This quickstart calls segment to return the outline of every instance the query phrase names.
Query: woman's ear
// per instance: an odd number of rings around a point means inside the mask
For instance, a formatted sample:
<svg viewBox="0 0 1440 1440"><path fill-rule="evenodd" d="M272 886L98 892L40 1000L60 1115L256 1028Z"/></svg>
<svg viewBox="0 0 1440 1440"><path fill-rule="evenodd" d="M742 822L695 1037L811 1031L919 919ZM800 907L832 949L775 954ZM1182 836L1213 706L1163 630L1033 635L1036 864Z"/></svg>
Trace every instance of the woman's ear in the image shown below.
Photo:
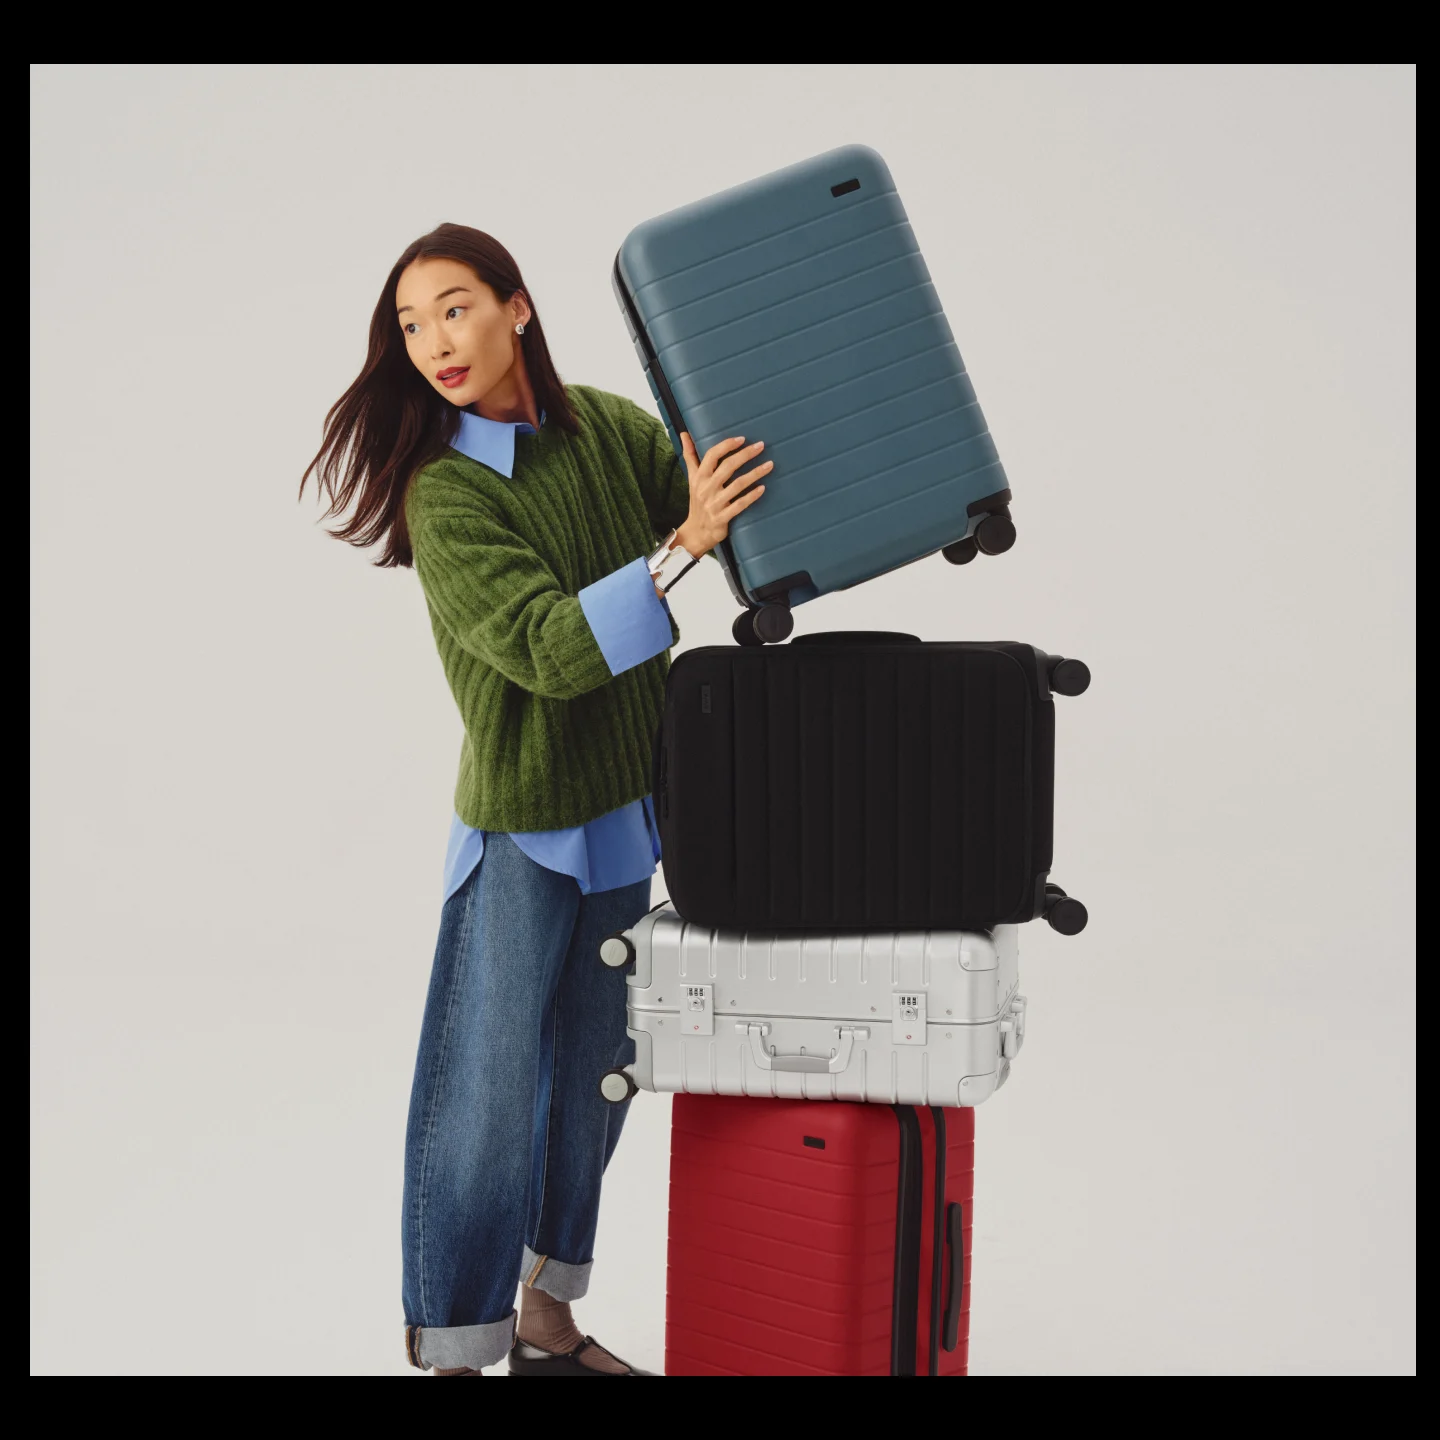
<svg viewBox="0 0 1440 1440"><path fill-rule="evenodd" d="M512 310L512 320L514 324L528 325L532 316L532 311L527 297L523 291L517 290L511 297L509 303Z"/></svg>

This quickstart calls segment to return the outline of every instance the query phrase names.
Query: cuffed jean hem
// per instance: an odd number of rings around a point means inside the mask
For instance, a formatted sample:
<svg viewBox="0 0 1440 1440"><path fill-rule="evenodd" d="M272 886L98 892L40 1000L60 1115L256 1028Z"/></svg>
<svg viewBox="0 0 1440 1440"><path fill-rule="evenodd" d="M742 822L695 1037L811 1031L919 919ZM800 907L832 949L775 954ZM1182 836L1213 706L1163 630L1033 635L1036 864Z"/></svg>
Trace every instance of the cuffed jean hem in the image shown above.
<svg viewBox="0 0 1440 1440"><path fill-rule="evenodd" d="M479 1370L496 1363L507 1355L514 1341L516 1315L513 1310L505 1319L485 1324L437 1328L406 1327L406 1358L413 1367L424 1369L464 1369Z"/></svg>
<svg viewBox="0 0 1440 1440"><path fill-rule="evenodd" d="M588 1290L593 1261L579 1265L562 1262L551 1257L541 1256L527 1246L523 1250L522 1277L525 1285L542 1291L558 1301L569 1302L582 1298Z"/></svg>

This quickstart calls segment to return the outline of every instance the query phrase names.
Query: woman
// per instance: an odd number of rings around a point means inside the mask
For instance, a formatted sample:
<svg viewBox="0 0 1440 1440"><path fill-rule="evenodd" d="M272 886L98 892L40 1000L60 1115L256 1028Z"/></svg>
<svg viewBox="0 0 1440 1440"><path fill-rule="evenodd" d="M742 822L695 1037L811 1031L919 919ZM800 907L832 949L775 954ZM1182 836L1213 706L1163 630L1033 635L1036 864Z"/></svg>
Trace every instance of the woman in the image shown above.
<svg viewBox="0 0 1440 1440"><path fill-rule="evenodd" d="M435 643L465 725L442 913L408 1117L402 1237L407 1359L442 1376L471 1376L508 1355L511 1374L632 1375L641 1373L579 1332L569 1308L588 1288L602 1174L618 1139L626 1107L606 1105L596 1088L602 1071L627 1059L623 974L598 962L599 941L645 914L658 851L647 778L674 629L663 594L763 492L759 445L729 438L700 458L686 435L682 467L661 424L625 398L560 382L521 271L496 239L470 228L445 224L408 247L392 269L372 318L365 367L328 416L323 446L310 468L346 542L380 548L380 566L414 566L427 601Z"/></svg>

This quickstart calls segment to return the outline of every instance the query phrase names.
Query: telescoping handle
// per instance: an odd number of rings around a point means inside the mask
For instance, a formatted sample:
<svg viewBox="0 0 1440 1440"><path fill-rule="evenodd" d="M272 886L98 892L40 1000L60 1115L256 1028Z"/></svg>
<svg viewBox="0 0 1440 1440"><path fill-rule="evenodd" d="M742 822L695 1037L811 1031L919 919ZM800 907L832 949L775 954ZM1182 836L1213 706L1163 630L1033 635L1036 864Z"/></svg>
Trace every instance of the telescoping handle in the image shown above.
<svg viewBox="0 0 1440 1440"><path fill-rule="evenodd" d="M778 1054L765 1043L770 1031L769 1022L736 1022L736 1033L748 1036L752 1058L759 1069L786 1072L840 1074L849 1065L855 1039L868 1040L870 1031L867 1027L851 1026L836 1026L837 1047L828 1054Z"/></svg>

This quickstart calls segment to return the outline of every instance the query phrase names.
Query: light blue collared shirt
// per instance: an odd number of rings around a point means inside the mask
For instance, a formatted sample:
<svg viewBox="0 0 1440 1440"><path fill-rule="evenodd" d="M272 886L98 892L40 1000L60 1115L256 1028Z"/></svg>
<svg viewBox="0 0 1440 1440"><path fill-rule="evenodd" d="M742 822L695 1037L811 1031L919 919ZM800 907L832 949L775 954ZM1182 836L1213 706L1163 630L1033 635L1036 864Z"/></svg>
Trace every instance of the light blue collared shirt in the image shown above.
<svg viewBox="0 0 1440 1440"><path fill-rule="evenodd" d="M660 841L649 796L579 826L543 832L511 832L511 838L528 857L546 868L574 877L583 894L619 888L652 876L660 857ZM577 598L613 676L636 666L669 648L672 638L668 608L656 592L644 556L579 591ZM537 433L528 423L502 423L463 411L453 448L510 479L513 475L517 437ZM456 815L452 821L444 870L444 900L448 899L464 884L484 856L484 832L468 826Z"/></svg>

